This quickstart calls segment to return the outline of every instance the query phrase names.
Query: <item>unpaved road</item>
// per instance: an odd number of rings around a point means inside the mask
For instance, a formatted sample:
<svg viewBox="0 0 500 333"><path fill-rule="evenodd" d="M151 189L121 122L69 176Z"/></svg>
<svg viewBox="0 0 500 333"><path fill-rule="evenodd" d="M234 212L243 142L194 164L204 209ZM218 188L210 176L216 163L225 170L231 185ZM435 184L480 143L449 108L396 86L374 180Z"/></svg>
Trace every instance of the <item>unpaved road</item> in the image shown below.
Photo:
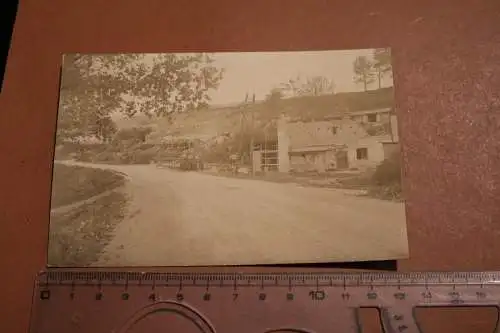
<svg viewBox="0 0 500 333"><path fill-rule="evenodd" d="M131 199L128 217L115 230L115 235L96 265L130 266L144 266L228 264L297 263L305 262L392 259L405 257L408 253L404 204L348 195L343 190L303 187L293 184L280 184L261 181L220 177L193 172L184 172L157 168L152 165L96 165L72 162L79 165L110 169L125 173L130 178L126 189Z"/></svg>

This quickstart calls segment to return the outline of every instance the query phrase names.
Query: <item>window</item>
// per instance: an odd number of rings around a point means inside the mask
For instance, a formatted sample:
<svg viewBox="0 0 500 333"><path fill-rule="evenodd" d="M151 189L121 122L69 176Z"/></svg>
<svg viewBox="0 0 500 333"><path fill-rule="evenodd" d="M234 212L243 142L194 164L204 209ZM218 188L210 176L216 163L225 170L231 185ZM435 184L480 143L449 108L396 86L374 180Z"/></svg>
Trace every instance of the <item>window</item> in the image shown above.
<svg viewBox="0 0 500 333"><path fill-rule="evenodd" d="M375 113L373 114L368 114L367 117L368 122L377 122L377 114Z"/></svg>
<svg viewBox="0 0 500 333"><path fill-rule="evenodd" d="M368 149L366 148L360 148L356 149L356 156L357 160L367 160L368 158Z"/></svg>
<svg viewBox="0 0 500 333"><path fill-rule="evenodd" d="M337 126L333 126L331 129L333 135L336 135L338 131L338 127Z"/></svg>

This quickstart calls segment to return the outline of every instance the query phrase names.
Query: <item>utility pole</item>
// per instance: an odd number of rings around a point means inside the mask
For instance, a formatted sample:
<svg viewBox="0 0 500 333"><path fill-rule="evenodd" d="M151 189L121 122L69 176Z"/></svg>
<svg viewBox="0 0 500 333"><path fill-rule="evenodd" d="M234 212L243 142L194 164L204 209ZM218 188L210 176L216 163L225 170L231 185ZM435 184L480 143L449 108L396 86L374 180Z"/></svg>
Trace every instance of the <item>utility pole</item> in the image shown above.
<svg viewBox="0 0 500 333"><path fill-rule="evenodd" d="M249 151L250 157L252 176L253 177L255 176L254 159L253 161L254 156L253 151L254 153L254 142L255 122L254 112L255 106L255 93L253 93L251 113L251 134Z"/></svg>
<svg viewBox="0 0 500 333"><path fill-rule="evenodd" d="M240 112L240 137L242 137L245 131L246 116L245 111L247 105L248 99L248 92L245 97L244 103L242 108ZM243 141L241 140L240 139L239 148L239 153L241 154L243 145Z"/></svg>
<svg viewBox="0 0 500 333"><path fill-rule="evenodd" d="M244 144L245 136L248 130L247 117L246 111L248 104L248 99L249 97L247 92L245 98L242 108L241 106L240 117L240 126L238 150L239 158L239 164L242 165L244 161Z"/></svg>

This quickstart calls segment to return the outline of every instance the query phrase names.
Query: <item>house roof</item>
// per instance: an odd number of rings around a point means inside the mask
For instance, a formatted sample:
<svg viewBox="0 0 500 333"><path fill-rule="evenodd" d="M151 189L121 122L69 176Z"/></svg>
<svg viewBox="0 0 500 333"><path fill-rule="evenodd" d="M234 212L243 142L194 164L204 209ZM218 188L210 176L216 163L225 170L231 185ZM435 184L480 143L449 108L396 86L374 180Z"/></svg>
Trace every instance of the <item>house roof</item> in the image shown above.
<svg viewBox="0 0 500 333"><path fill-rule="evenodd" d="M373 109L361 110L347 112L349 116L356 115L360 115L378 113L390 113L394 110L391 108L381 108L377 109Z"/></svg>
<svg viewBox="0 0 500 333"><path fill-rule="evenodd" d="M398 141L394 139L393 138L390 134L386 134L384 135L371 136L361 139L364 140L373 140L382 143L398 143Z"/></svg>
<svg viewBox="0 0 500 333"><path fill-rule="evenodd" d="M303 147L293 148L289 150L289 153L295 154L313 152L324 152L332 150L336 148L341 148L345 146L343 145L314 145L316 146L311 146Z"/></svg>

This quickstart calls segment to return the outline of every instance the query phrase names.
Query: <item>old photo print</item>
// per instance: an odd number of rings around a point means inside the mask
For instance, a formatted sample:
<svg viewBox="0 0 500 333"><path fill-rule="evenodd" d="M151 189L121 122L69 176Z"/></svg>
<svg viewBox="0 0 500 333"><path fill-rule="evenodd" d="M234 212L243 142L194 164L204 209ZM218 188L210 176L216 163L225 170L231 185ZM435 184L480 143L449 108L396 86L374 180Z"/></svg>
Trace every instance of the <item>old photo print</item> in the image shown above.
<svg viewBox="0 0 500 333"><path fill-rule="evenodd" d="M408 258L404 199L401 184L401 153L397 116L394 104L393 73L390 48L320 51L133 54L67 54L63 57L53 171L48 258L49 266L70 267L99 266L171 266L269 264L362 261Z"/></svg>

